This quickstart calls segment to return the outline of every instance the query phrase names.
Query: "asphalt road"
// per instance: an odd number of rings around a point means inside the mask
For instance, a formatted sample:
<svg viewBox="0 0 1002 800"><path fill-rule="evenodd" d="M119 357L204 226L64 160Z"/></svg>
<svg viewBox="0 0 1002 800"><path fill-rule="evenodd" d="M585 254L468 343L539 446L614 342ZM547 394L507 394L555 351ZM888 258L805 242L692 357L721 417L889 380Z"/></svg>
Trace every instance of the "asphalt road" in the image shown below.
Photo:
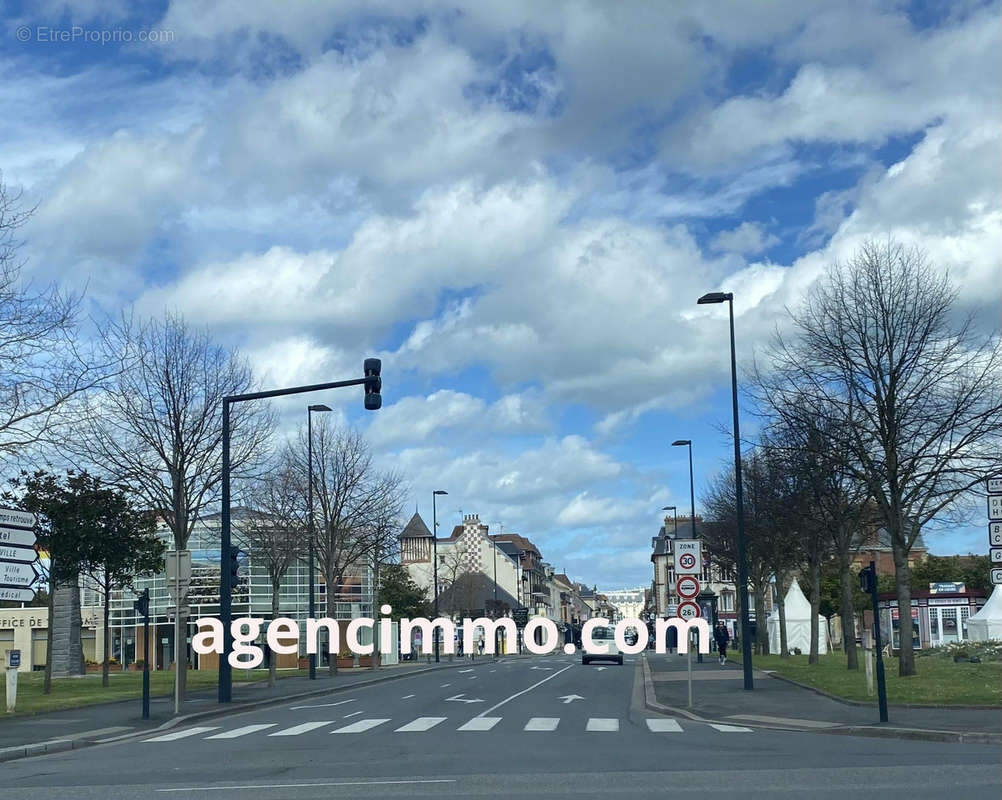
<svg viewBox="0 0 1002 800"><path fill-rule="evenodd" d="M360 797L600 797L675 796L775 798L840 797L878 790L880 798L997 798L1002 785L998 747L755 730L734 726L716 726L656 716L643 708L639 664L581 666L579 658L561 657L478 661L476 665L404 678L375 686L179 726L171 731L1 765L0 798L171 798L238 797L253 800Z"/></svg>

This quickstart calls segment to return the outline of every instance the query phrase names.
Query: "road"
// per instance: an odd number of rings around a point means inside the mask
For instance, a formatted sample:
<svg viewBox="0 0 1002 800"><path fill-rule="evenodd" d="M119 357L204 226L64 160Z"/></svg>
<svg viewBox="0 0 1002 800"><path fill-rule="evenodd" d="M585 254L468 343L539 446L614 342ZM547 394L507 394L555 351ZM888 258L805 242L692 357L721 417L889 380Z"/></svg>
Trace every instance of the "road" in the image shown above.
<svg viewBox="0 0 1002 800"><path fill-rule="evenodd" d="M737 788L742 798L840 798L875 789L881 798L999 797L1000 756L997 747L758 730L735 726L716 726L658 716L643 709L640 665L632 658L623 665L581 665L578 658L559 656L494 661L489 658L456 668L406 677L374 686L178 726L168 732L3 764L0 798L37 799L238 797L250 800L365 797L635 797L643 795L712 798L733 797Z"/></svg>

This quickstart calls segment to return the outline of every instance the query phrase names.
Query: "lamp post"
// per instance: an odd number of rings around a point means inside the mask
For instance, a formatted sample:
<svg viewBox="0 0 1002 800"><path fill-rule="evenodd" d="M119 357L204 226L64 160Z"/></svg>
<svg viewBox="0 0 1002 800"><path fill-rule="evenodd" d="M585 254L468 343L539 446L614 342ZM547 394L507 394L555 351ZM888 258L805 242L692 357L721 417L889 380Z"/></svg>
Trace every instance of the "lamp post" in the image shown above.
<svg viewBox="0 0 1002 800"><path fill-rule="evenodd" d="M752 659L748 605L748 585L746 547L743 508L742 477L739 425L733 302L733 293L714 292L706 294L698 299L697 304L716 304L727 302L729 309L733 426L737 523L737 548L738 588L741 607L741 618L740 622L743 666L744 689L753 690Z"/></svg>
<svg viewBox="0 0 1002 800"><path fill-rule="evenodd" d="M312 412L331 412L331 408L323 404L308 405L308 509L309 521L308 526L309 544L308 567L308 615L310 619L316 619L315 598L315 527L313 493L313 481ZM309 667L309 680L316 680L316 652L308 653Z"/></svg>
<svg viewBox="0 0 1002 800"><path fill-rule="evenodd" d="M677 440L672 443L672 446L687 446L688 450L689 467L690 489L691 523L691 534L692 538L696 538L694 505L694 488L693 473L692 450L692 445L691 440Z"/></svg>
<svg viewBox="0 0 1002 800"><path fill-rule="evenodd" d="M677 537L677 507L673 505L674 506L666 506L662 508L663 511L672 510L674 513L674 532Z"/></svg>
<svg viewBox="0 0 1002 800"><path fill-rule="evenodd" d="M434 611L436 619L439 617L439 586L437 576L437 567L438 563L437 552L437 505L436 507L437 496L449 494L443 490L433 490L433 570L434 592ZM440 662L439 637L439 632L437 627L433 629L434 639L434 652L436 664Z"/></svg>

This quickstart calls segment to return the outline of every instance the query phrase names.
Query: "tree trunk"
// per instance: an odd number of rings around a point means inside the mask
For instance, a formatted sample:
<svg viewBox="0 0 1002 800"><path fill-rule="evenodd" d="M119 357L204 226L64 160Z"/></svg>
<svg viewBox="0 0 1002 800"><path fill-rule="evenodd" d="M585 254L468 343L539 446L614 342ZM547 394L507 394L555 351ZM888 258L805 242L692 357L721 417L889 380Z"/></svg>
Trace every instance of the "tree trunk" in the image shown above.
<svg viewBox="0 0 1002 800"><path fill-rule="evenodd" d="M280 584L278 577L272 575L271 619L271 621L279 617ZM268 686L273 688L276 684L277 678L277 654L269 649L269 669Z"/></svg>
<svg viewBox="0 0 1002 800"><path fill-rule="evenodd" d="M819 662L819 641L821 633L818 619L820 602L820 562L815 558L809 569L809 597L811 613L809 664L815 664Z"/></svg>
<svg viewBox="0 0 1002 800"><path fill-rule="evenodd" d="M913 624L911 610L910 569L907 560L907 553L897 546L892 536L892 546L895 565L895 577L897 596L899 620L899 677L916 675L913 644ZM892 631L888 631L887 638L893 643Z"/></svg>
<svg viewBox="0 0 1002 800"><path fill-rule="evenodd" d="M186 697L187 665L187 644L188 616L179 614L184 603L180 595L177 599L176 611L178 618L177 628L180 634L179 639L174 645L175 653L175 666L179 700L183 702ZM182 511L184 507L183 498L179 491L175 490L174 500L177 511L177 525L174 531L174 545L177 550L185 549L187 543L188 533L187 529L188 521L187 514ZM226 568L227 558L221 552L220 569Z"/></svg>
<svg viewBox="0 0 1002 800"><path fill-rule="evenodd" d="M855 611L853 597L853 575L849 567L849 560L847 556L840 557L839 566L841 592L839 613L841 617L843 644L847 659L847 669L854 671L859 669L858 653L856 641Z"/></svg>
<svg viewBox="0 0 1002 800"><path fill-rule="evenodd" d="M104 604L103 615L103 637L102 660L102 687L109 687L109 668L110 644L109 638L110 626L110 593L111 589L106 579L102 587Z"/></svg>
<svg viewBox="0 0 1002 800"><path fill-rule="evenodd" d="M762 654L769 654L769 644L765 610L766 605L765 600L766 593L765 586L757 583L754 589L755 621L756 629L755 640L757 651Z"/></svg>
<svg viewBox="0 0 1002 800"><path fill-rule="evenodd" d="M780 639L780 657L786 659L790 657L785 610L785 600L786 582L784 573L777 573L777 605Z"/></svg>
<svg viewBox="0 0 1002 800"><path fill-rule="evenodd" d="M336 588L335 577L326 570L324 574L325 580L326 608L328 617L337 621L337 609ZM330 645L335 643L329 642L328 649L329 653L328 672L329 677L333 678L337 675L338 671L337 661L339 656L341 647L340 636L338 634L338 640L333 650ZM338 624L338 633L340 634L339 621Z"/></svg>

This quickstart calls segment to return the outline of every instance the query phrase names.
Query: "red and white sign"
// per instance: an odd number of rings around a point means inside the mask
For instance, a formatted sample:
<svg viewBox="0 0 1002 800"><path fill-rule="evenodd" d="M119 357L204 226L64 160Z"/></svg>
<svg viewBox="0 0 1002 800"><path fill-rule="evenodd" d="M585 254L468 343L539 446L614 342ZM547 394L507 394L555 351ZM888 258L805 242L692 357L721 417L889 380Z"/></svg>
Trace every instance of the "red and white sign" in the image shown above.
<svg viewBox="0 0 1002 800"><path fill-rule="evenodd" d="M701 616L701 610L698 604L691 601L687 601L680 604L678 608L677 616L682 619L687 620L692 620Z"/></svg>
<svg viewBox="0 0 1002 800"><path fill-rule="evenodd" d="M700 591L700 583L695 577L689 576L683 576L676 581L676 592L679 597L686 599L696 598Z"/></svg>
<svg viewBox="0 0 1002 800"><path fill-rule="evenodd" d="M700 541L696 539L675 540L675 572L680 575L698 575L701 571L701 560Z"/></svg>

